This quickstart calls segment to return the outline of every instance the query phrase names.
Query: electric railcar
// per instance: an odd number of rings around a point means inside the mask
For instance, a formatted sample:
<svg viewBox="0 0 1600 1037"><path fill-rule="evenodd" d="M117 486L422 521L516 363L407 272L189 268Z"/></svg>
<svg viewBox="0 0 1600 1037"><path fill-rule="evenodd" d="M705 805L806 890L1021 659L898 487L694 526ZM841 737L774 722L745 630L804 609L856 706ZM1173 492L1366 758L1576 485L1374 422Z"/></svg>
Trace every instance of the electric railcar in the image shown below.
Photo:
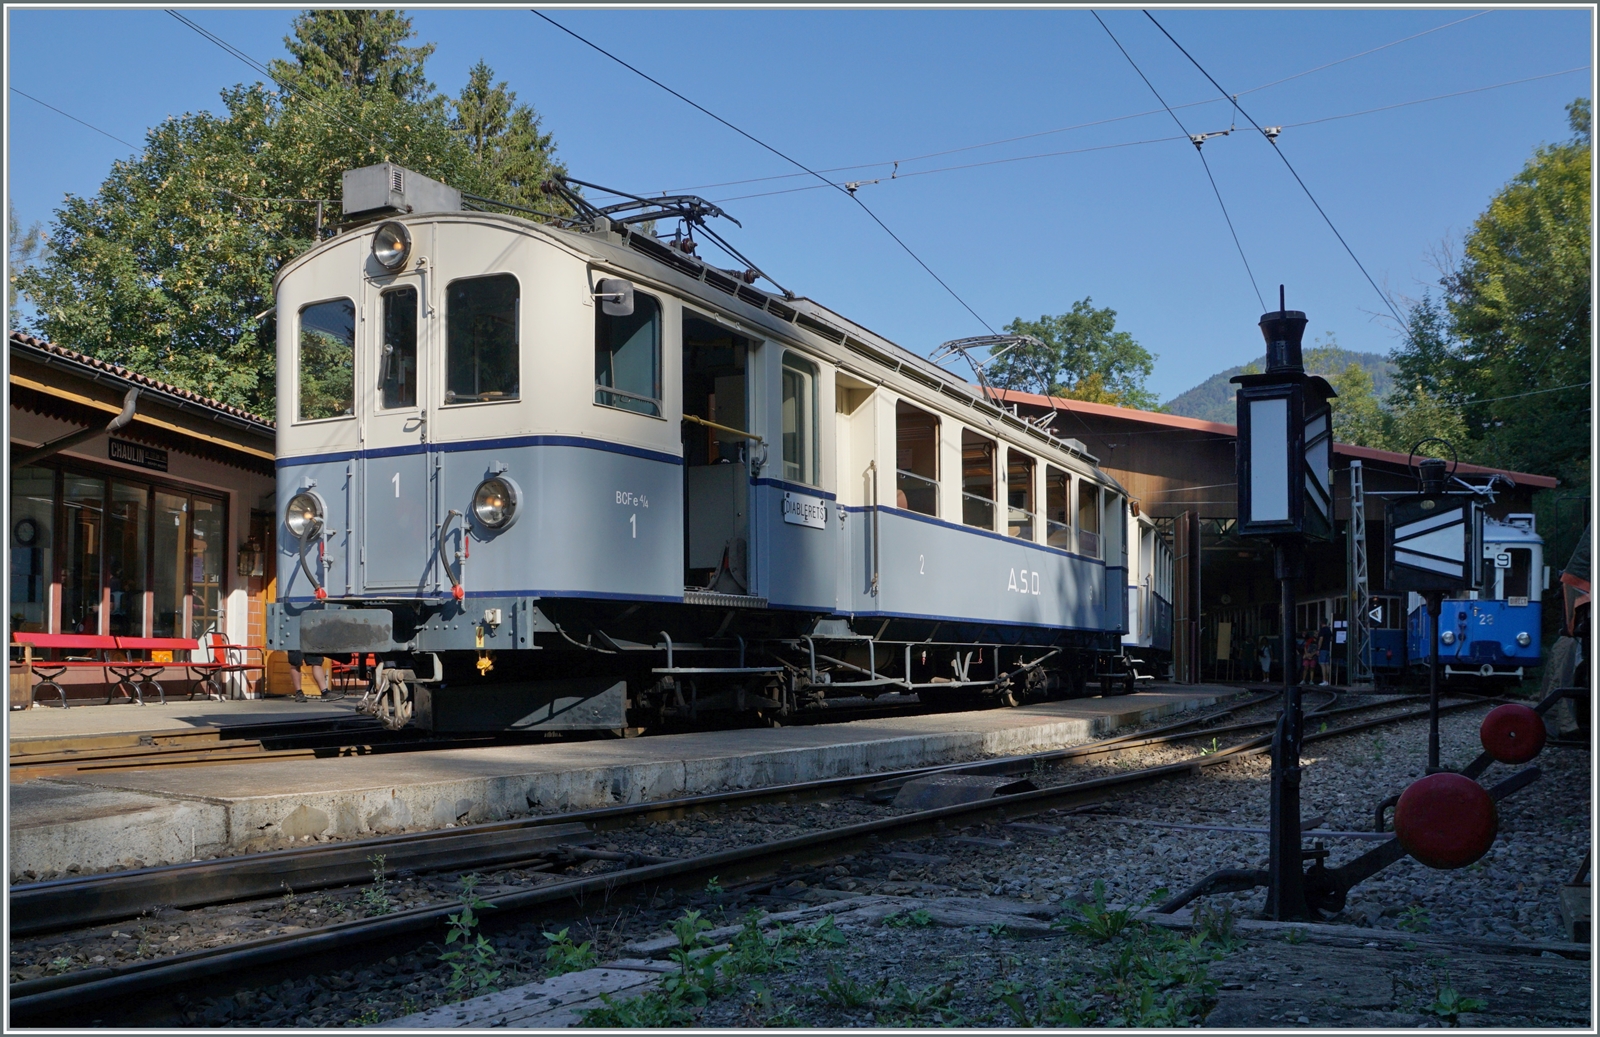
<svg viewBox="0 0 1600 1037"><path fill-rule="evenodd" d="M320 654L375 654L374 709L388 726L446 730L632 729L738 712L769 720L846 698L912 693L941 705L1001 702L1134 686L1122 649L1125 632L1159 642L1165 573L1130 588L1127 494L1077 441L1053 437L992 404L946 371L808 299L769 293L641 229L603 217L568 228L462 207L455 191L393 164L346 173L345 227L284 266L277 277L279 597L268 618L270 647Z"/></svg>
<svg viewBox="0 0 1600 1037"><path fill-rule="evenodd" d="M1136 502L1130 502L1127 533L1129 565L1128 612L1126 632L1122 640L1126 661L1138 680L1170 677L1172 664L1173 611L1172 598L1173 554L1171 546L1161 535L1149 517L1141 513Z"/></svg>

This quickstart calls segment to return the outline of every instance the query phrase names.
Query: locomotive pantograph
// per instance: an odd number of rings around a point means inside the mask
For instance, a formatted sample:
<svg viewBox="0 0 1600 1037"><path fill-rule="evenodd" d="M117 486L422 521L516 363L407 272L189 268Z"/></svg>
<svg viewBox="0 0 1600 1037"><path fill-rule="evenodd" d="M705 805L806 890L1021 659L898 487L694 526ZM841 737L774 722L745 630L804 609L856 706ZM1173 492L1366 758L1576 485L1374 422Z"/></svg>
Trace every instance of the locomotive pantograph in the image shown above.
<svg viewBox="0 0 1600 1037"><path fill-rule="evenodd" d="M444 730L624 729L741 713L775 720L832 699L903 693L949 706L1132 688L1122 642L1131 614L1160 629L1154 595L1171 577L1153 574L1131 610L1126 495L1079 443L1038 430L937 366L808 299L756 289L757 270L721 270L640 224L677 217L694 229L720 210L698 199L638 200L598 209L560 182L550 186L578 210L576 219L538 223L386 163L345 173L344 226L283 267L277 278L279 597L268 620L271 647L377 657L376 710L388 725Z"/></svg>

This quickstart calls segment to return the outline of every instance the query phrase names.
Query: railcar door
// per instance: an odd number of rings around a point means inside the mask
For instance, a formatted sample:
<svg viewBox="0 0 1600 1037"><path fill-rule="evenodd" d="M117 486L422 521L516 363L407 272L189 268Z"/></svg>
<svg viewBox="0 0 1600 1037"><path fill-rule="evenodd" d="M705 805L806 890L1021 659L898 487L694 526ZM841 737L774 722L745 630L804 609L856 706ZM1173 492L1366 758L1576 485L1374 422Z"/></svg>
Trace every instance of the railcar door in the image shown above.
<svg viewBox="0 0 1600 1037"><path fill-rule="evenodd" d="M365 318L369 385L361 396L367 403L361 471L362 503L362 584L365 592L426 593L435 581L432 535L435 519L429 456L427 376L429 351L435 338L426 274L410 273L370 281Z"/></svg>
<svg viewBox="0 0 1600 1037"><path fill-rule="evenodd" d="M749 479L752 440L743 435L750 430L748 379L752 350L752 341L722 325L684 311L682 341L685 480L685 590L738 595L751 595Z"/></svg>

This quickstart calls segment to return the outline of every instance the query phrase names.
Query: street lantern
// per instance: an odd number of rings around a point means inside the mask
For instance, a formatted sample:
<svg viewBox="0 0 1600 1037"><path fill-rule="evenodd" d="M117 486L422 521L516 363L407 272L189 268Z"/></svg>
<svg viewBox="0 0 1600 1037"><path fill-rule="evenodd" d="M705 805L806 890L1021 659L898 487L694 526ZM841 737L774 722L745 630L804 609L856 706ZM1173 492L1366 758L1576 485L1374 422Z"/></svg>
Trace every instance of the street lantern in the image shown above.
<svg viewBox="0 0 1600 1037"><path fill-rule="evenodd" d="M1259 324L1267 345L1268 368L1264 373L1236 376L1230 380L1241 385L1237 395L1238 452L1236 461L1239 535L1330 539L1333 534L1333 510L1330 475L1332 451L1330 400L1336 395L1325 378L1304 373L1301 344L1307 319L1303 312L1284 310L1280 285L1280 310L1262 315Z"/></svg>

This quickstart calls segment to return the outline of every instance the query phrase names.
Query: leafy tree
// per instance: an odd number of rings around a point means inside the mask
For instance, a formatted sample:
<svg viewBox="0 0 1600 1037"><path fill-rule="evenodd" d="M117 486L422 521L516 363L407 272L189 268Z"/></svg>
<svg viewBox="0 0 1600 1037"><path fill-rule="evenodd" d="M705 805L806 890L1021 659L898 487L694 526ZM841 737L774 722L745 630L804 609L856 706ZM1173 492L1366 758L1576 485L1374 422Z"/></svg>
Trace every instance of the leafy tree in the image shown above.
<svg viewBox="0 0 1600 1037"><path fill-rule="evenodd" d="M1389 416L1384 410L1374 390L1373 377L1360 364L1351 362L1331 378L1330 382L1337 395L1332 404L1334 438L1339 442L1377 448L1387 447Z"/></svg>
<svg viewBox="0 0 1600 1037"><path fill-rule="evenodd" d="M436 47L432 43L413 48L402 44L414 35L411 19L398 10L331 10L305 11L292 22L292 35L283 39L293 61L274 59L269 66L270 75L283 87L315 91L346 89L365 94L380 90L405 101L424 101L433 90L423 66Z"/></svg>
<svg viewBox="0 0 1600 1037"><path fill-rule="evenodd" d="M11 272L8 281L8 324L11 329L21 329L23 321L18 306L20 294L18 286L17 272L47 256L49 249L48 240L39 223L35 222L24 232L21 228L13 207L8 204L7 241L8 267Z"/></svg>
<svg viewBox="0 0 1600 1037"><path fill-rule="evenodd" d="M1055 316L1043 315L1036 321L1013 320L1004 329L1011 334L1028 334L1040 340L1044 346L1019 346L999 357L988 367L988 376L998 387L1153 410L1159 399L1144 387L1156 358L1127 332L1115 330L1116 311L1109 308L1094 309L1090 296L1073 304L1071 312Z"/></svg>
<svg viewBox="0 0 1600 1037"><path fill-rule="evenodd" d="M37 331L54 341L265 415L275 410L275 348L270 323L255 319L273 306L272 281L280 267L316 242L320 198L324 220L332 223L344 170L391 160L472 193L514 201L523 175L528 162L552 163L549 134L510 136L538 121L512 105L506 128L483 127L475 142L453 122L446 98L411 99L429 47L402 47L410 22L389 17L353 18L362 12L336 11L307 14L296 20L298 44L321 40L330 48L326 62L290 41L300 65L282 74L292 78L343 61L364 73L312 90L271 90L259 83L223 91L224 114L190 113L150 129L143 154L116 164L96 194L69 198L54 216L51 255L17 275L16 285L36 307ZM539 152L532 160L509 155L508 138ZM354 39L332 35L342 25ZM548 199L537 207L554 211Z"/></svg>

